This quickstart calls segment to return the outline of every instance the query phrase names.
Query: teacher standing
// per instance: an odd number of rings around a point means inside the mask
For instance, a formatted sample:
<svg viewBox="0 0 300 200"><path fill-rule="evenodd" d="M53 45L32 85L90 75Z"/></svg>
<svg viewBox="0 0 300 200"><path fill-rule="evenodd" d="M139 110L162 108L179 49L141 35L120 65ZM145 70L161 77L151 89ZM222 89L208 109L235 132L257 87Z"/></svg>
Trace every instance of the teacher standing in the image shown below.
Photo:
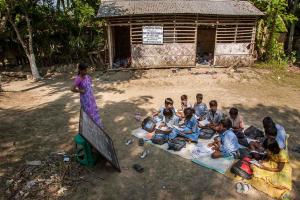
<svg viewBox="0 0 300 200"><path fill-rule="evenodd" d="M71 88L71 91L76 93L80 93L80 100L81 106L86 113L91 117L96 124L103 128L103 125L98 111L96 102L92 86L92 78L87 73L88 65L84 63L80 63L78 66L78 74L75 78L73 84Z"/></svg>

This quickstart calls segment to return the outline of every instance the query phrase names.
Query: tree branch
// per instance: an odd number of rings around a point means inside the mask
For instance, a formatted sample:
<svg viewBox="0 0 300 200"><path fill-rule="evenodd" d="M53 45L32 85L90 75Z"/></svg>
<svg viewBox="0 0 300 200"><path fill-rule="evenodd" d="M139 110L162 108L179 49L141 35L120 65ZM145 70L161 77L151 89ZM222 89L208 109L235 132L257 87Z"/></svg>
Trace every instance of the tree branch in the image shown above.
<svg viewBox="0 0 300 200"><path fill-rule="evenodd" d="M19 41L24 49L25 52L28 57L29 53L29 52L27 47L23 39L22 38L20 33L16 25L11 18L11 15L10 17L9 15L8 20L12 26L16 34Z"/></svg>

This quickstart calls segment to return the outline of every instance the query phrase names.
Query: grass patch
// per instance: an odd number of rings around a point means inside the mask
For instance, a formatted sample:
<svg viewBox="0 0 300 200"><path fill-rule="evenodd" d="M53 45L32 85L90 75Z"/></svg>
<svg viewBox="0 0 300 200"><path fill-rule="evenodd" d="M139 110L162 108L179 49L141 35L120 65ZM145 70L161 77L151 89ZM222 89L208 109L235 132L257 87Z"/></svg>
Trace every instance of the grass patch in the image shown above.
<svg viewBox="0 0 300 200"><path fill-rule="evenodd" d="M259 62L253 65L253 68L258 70L254 70L257 72L264 78L271 81L276 84L283 85L288 85L293 86L300 87L300 74L288 71L289 67L287 63L279 63L275 61L272 61L267 63L261 62ZM266 70L270 73L262 73L258 72L261 70Z"/></svg>

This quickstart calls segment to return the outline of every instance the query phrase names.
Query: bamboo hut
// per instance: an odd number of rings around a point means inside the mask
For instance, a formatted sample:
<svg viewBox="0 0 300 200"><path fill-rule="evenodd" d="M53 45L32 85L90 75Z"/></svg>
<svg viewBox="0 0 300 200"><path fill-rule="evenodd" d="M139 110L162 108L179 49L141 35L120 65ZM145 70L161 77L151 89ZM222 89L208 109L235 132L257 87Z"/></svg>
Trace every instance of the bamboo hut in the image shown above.
<svg viewBox="0 0 300 200"><path fill-rule="evenodd" d="M143 68L185 66L195 66L200 62L210 57L213 65L230 66L239 62L245 65L251 65L254 60L254 50L255 42L256 20L264 14L248 1L228 0L103 0L100 6L97 17L106 20L109 60L111 69L119 58L131 58L131 67L136 68Z"/></svg>

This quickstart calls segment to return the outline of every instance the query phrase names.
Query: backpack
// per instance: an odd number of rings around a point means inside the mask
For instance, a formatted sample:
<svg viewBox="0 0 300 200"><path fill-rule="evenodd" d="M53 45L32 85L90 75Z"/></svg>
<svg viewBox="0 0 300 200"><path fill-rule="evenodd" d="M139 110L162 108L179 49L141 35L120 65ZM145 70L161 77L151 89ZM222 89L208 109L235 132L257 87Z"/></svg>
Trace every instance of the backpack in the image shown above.
<svg viewBox="0 0 300 200"><path fill-rule="evenodd" d="M156 144L161 145L165 143L166 143L167 140L165 139L163 134L154 134L152 138L151 139L152 143Z"/></svg>
<svg viewBox="0 0 300 200"><path fill-rule="evenodd" d="M239 160L235 163L233 165L230 170L231 172L232 173L243 178L247 179L251 179L253 176L253 170L251 168L250 162L250 158L248 157L244 157L243 159Z"/></svg>
<svg viewBox="0 0 300 200"><path fill-rule="evenodd" d="M172 139L168 141L168 150L180 151L182 148L186 146L186 141L177 139L175 138L176 139Z"/></svg>
<svg viewBox="0 0 300 200"><path fill-rule="evenodd" d="M264 132L257 128L253 126L251 126L245 130L244 133L248 138L255 139L262 137L264 137Z"/></svg>
<svg viewBox="0 0 300 200"><path fill-rule="evenodd" d="M156 126L156 122L153 118L149 117L148 117L144 119L142 123L142 129L146 130L148 132L153 132L155 130Z"/></svg>
<svg viewBox="0 0 300 200"><path fill-rule="evenodd" d="M201 139L207 139L207 140L212 138L215 134L215 131L213 129L207 128L203 128L202 130L201 128L201 132L202 134L198 137Z"/></svg>

